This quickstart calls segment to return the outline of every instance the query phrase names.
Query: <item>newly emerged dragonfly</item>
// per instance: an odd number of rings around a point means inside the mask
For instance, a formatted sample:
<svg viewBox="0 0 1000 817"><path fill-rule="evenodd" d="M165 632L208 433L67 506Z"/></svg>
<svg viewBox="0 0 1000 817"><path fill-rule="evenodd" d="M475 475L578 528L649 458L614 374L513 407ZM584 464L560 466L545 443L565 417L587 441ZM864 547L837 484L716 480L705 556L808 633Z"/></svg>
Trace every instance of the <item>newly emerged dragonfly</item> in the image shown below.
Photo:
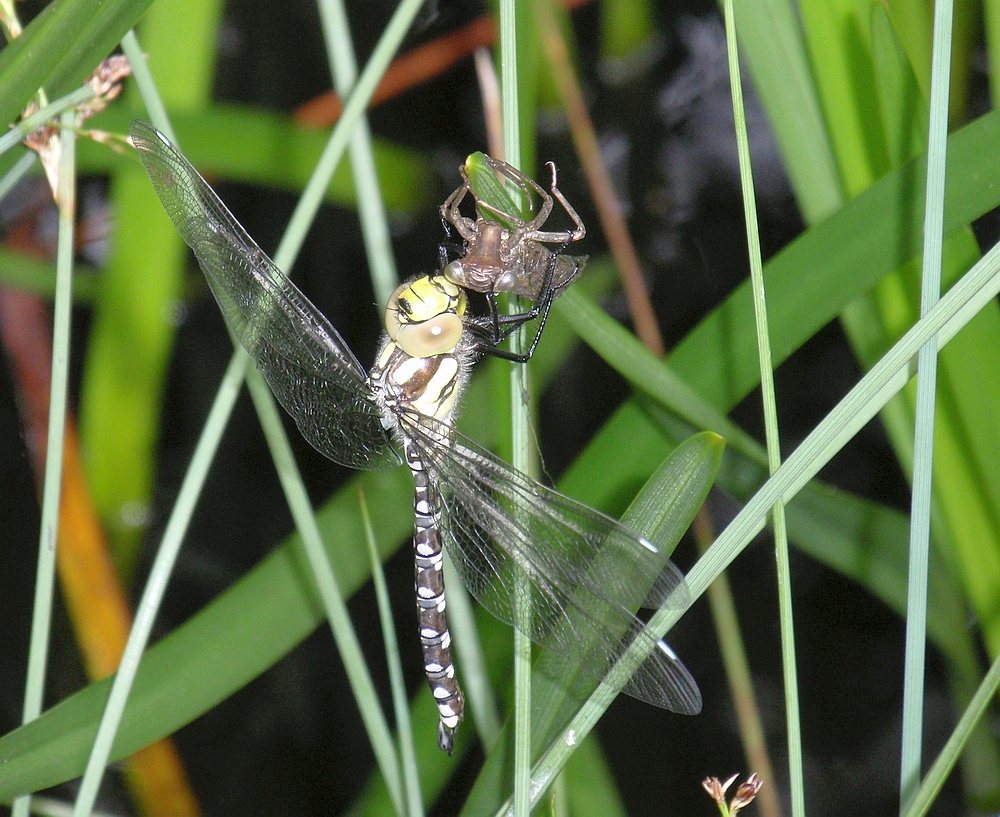
<svg viewBox="0 0 1000 817"><path fill-rule="evenodd" d="M440 212L443 223L454 227L465 243L463 257L447 262L446 248L442 247L442 275L463 288L485 294L490 311L488 346L490 354L521 362L530 358L536 347L553 301L582 272L588 257L562 254L566 246L585 237L587 228L558 187L555 163L547 163L551 173L551 195L531 178L505 162L480 154L489 168L512 183L521 193L530 210L536 196L540 202L537 213L527 222L509 210L500 209L476 194L467 167L472 158L458 168L463 183L441 205ZM519 326L539 317L539 324L527 351L522 354L495 348ZM513 315L500 314L496 300L496 293L509 293L535 302L529 310ZM573 222L574 229L559 231L542 229L552 213L554 199L558 201ZM477 218L464 217L460 208L467 195L473 196ZM558 245L554 251L545 243Z"/></svg>
<svg viewBox="0 0 1000 817"><path fill-rule="evenodd" d="M438 745L450 753L465 704L451 658L442 569L442 544L446 545L466 587L492 614L511 624L519 620L533 642L559 653L600 680L627 647L639 640L649 654L623 689L629 695L676 712L692 714L701 710L698 686L669 646L649 634L628 603L637 596L653 606L674 598L681 605L687 592L681 574L653 543L601 513L537 483L456 432L451 422L473 363L482 350L482 333L469 328L464 290L441 276L418 278L397 288L386 309L386 332L371 373L366 372L335 328L263 253L184 156L149 124L137 120L131 127L132 141L168 214L197 257L226 320L306 439L326 457L353 468L384 469L400 464L399 448L414 477L416 588L419 625L426 674L439 711ZM529 604L531 617L515 615Z"/></svg>

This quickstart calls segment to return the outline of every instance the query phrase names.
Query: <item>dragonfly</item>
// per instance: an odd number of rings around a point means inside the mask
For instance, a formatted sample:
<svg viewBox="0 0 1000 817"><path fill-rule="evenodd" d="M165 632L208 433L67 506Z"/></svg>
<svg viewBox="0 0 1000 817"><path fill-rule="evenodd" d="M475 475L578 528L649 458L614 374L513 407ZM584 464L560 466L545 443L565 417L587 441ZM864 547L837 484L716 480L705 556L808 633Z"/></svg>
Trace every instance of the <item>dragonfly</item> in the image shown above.
<svg viewBox="0 0 1000 817"><path fill-rule="evenodd" d="M532 209L535 196L541 201L536 214L527 222L508 211L499 208L476 195L467 168L469 160L458 167L463 183L441 204L440 215L445 228L454 227L465 243L463 257L449 262L446 247L441 246L441 264L444 277L466 289L485 294L490 312L486 347L492 355L525 363L534 352L548 316L553 300L581 274L589 257L566 255L561 252L571 243L586 238L585 225L558 187L556 165L552 162L547 163L551 173L551 195L534 180L506 162L481 154L487 165L498 175L512 182ZM497 348L515 329L539 317L539 324L527 351L520 353ZM496 302L496 293L508 293L534 301L532 309L511 315L501 315ZM560 203L573 222L573 230L555 231L542 229L552 213L554 200ZM476 219L463 215L460 206L470 193L475 201ZM559 245L555 251L547 247L546 243ZM480 323L471 326L477 332Z"/></svg>
<svg viewBox="0 0 1000 817"><path fill-rule="evenodd" d="M132 142L168 215L197 257L230 330L246 350L303 435L321 454L352 469L389 469L405 461L413 476L415 577L418 623L425 673L439 712L438 745L450 754L465 704L452 659L443 570L443 547L447 547L463 583L494 616L519 628L539 646L556 651L600 681L635 641L648 653L623 689L629 695L678 713L695 714L702 708L698 685L670 647L649 633L632 611L640 605L685 604L688 592L681 573L654 543L600 512L536 482L454 430L454 417L474 362L484 353L482 332L470 329L465 290L443 276L422 276L398 287L385 310L385 332L373 367L367 372L336 329L255 243L182 153L149 124L138 120L131 125Z"/></svg>

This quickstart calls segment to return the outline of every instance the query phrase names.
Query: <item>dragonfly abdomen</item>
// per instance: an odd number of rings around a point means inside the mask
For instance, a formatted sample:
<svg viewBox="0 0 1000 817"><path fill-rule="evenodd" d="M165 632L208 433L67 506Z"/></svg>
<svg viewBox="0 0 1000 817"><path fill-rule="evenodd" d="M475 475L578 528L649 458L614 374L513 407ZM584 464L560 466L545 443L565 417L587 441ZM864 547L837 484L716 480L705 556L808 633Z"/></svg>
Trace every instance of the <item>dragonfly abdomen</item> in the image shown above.
<svg viewBox="0 0 1000 817"><path fill-rule="evenodd" d="M440 532L441 502L439 493L424 469L419 450L412 440L406 438L404 445L407 462L413 473L415 525L414 539L415 561L415 580L419 633L426 677L439 712L438 742L442 750L452 753L454 745L454 733L464 713L464 696L457 682L451 651L451 638L447 621L443 565L443 553Z"/></svg>

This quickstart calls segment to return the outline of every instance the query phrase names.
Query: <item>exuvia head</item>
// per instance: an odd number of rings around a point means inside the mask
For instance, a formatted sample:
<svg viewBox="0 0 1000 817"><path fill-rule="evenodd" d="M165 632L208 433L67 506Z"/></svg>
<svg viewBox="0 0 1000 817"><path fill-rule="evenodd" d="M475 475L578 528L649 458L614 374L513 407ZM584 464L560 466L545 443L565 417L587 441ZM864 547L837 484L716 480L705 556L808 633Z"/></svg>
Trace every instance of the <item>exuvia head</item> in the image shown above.
<svg viewBox="0 0 1000 817"><path fill-rule="evenodd" d="M465 293L456 283L440 276L431 277L422 276L400 286L393 292L386 307L385 324L388 335L404 352L413 357L429 357L450 352L455 349L461 339L463 328L462 320L467 304Z"/></svg>
<svg viewBox="0 0 1000 817"><path fill-rule="evenodd" d="M488 278L489 291L496 292L511 292L518 282L516 273L508 269L496 274L501 268L491 268L488 275L480 274L479 276L471 275L464 262L460 259L447 263L442 272L444 277L458 286L476 291L483 291L483 282L478 278Z"/></svg>

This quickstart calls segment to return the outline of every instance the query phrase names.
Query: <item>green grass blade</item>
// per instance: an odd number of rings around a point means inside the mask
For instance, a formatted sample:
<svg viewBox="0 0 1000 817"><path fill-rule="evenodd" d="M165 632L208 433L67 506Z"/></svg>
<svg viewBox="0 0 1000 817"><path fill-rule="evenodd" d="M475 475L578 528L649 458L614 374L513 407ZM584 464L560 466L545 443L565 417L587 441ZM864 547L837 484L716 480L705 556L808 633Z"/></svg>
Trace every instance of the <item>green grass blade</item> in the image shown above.
<svg viewBox="0 0 1000 817"><path fill-rule="evenodd" d="M748 247L762 393L769 472L773 474L780 467L781 455L770 346L770 332L767 313L753 179L743 100L733 1L727 0L724 4L729 71ZM774 505L772 513L776 553L783 674L792 814L796 817L805 817L805 801L802 744L790 566L784 504L779 502ZM749 736L744 736L745 743L750 744Z"/></svg>
<svg viewBox="0 0 1000 817"><path fill-rule="evenodd" d="M350 149L351 165L358 193L357 200L363 235L377 304L386 304L398 283L398 276L392 251L387 217L373 155L371 134L366 113L361 113L351 138ZM342 0L320 0L319 8L335 90L343 98L349 94L357 79L358 71L345 8Z"/></svg>
<svg viewBox="0 0 1000 817"><path fill-rule="evenodd" d="M525 144L521 121L521 53L526 44L525 34L530 26L530 12L524 0L500 0L498 32L501 99L503 117L504 161L521 170L526 160L534 156L533 141ZM514 613L520 623L514 634L515 716L514 786L517 814L528 814L529 794L528 788L531 762L531 666L532 644L524 633L530 631L530 604L520 603ZM526 367L515 363L510 366L510 393L512 464L517 470L531 475L537 472L532 450L528 419ZM524 331L522 326L512 337L511 348L515 353L524 350ZM517 299L511 297L509 307L510 312L520 311ZM525 96L533 100L534 94L530 92ZM527 157L522 155L522 148L526 148Z"/></svg>
<svg viewBox="0 0 1000 817"><path fill-rule="evenodd" d="M53 319L52 366L44 476L42 490L42 512L23 713L24 723L37 718L42 708L48 659L52 615L63 464L63 444L66 426L68 395L73 266L76 208L75 133L70 129L75 123L75 113L67 112L62 115L63 131L52 137L62 140L58 189L59 229L57 253L57 280ZM13 815L23 817L29 813L29 798L21 798L14 804Z"/></svg>
<svg viewBox="0 0 1000 817"><path fill-rule="evenodd" d="M961 754L977 723L985 712L1000 686L1000 656L994 661L951 735L932 766L911 803L904 813L904 817L920 817L927 814Z"/></svg>
<svg viewBox="0 0 1000 817"><path fill-rule="evenodd" d="M152 0L111 0L101 3L79 2L75 0L59 0L48 5L25 29L21 36L4 47L0 54L0 122L13 122L40 88L44 86L50 94L63 95L81 85L86 78L115 47L150 4Z"/></svg>
<svg viewBox="0 0 1000 817"><path fill-rule="evenodd" d="M896 32L886 6L872 5L871 10L872 50L879 107L888 153L893 166L898 166L927 149L927 125L929 114L926 98L910 65L908 56Z"/></svg>
<svg viewBox="0 0 1000 817"><path fill-rule="evenodd" d="M799 5L789 0L737 0L735 7L740 21L739 32L742 53L753 76L754 84L781 150L796 198L807 224L817 224L838 210L845 200L832 146L803 37Z"/></svg>
<svg viewBox="0 0 1000 817"><path fill-rule="evenodd" d="M359 505L364 526L369 555L371 573L383 636L397 729L400 760L405 796L405 809L401 809L395 802L397 814L406 814L416 817L423 814L422 801L409 706L391 602L372 523L363 491L359 491ZM383 780L388 781L383 769Z"/></svg>
<svg viewBox="0 0 1000 817"><path fill-rule="evenodd" d="M85 85L46 105L25 118L0 137L0 154L4 153L20 143L35 130L65 112L94 98L95 92L89 85Z"/></svg>
<svg viewBox="0 0 1000 817"><path fill-rule="evenodd" d="M890 168L875 97L873 68L868 37L869 26L867 6L851 0L803 0L799 4L807 46L830 141L843 187L848 197L857 195Z"/></svg>
<svg viewBox="0 0 1000 817"><path fill-rule="evenodd" d="M122 40L122 48L132 69L132 75L152 123L159 130L175 145L179 144L159 89L153 77L134 31L130 30Z"/></svg>
<svg viewBox="0 0 1000 817"><path fill-rule="evenodd" d="M918 364L908 594L904 681L900 791L901 811L905 811L919 788L921 761L926 643L927 595L937 373L937 339L933 338L920 350ZM932 70L923 264L920 308L922 316L939 301L941 284L943 203L947 138L953 9L950 0L935 3L934 46Z"/></svg>
<svg viewBox="0 0 1000 817"><path fill-rule="evenodd" d="M413 727L410 718L410 706L406 696L406 683L403 677L403 667L396 637L396 625L382 564L364 493L360 490L358 497L368 550L379 617L382 628L382 639L385 644L385 655L389 670L389 683L392 689L392 701L399 738L399 751L406 802L405 813L414 817L420 817L424 812L420 789L420 776L417 766L416 750L413 741ZM396 811L400 814L405 812L397 807ZM387 777L383 771L383 781Z"/></svg>

